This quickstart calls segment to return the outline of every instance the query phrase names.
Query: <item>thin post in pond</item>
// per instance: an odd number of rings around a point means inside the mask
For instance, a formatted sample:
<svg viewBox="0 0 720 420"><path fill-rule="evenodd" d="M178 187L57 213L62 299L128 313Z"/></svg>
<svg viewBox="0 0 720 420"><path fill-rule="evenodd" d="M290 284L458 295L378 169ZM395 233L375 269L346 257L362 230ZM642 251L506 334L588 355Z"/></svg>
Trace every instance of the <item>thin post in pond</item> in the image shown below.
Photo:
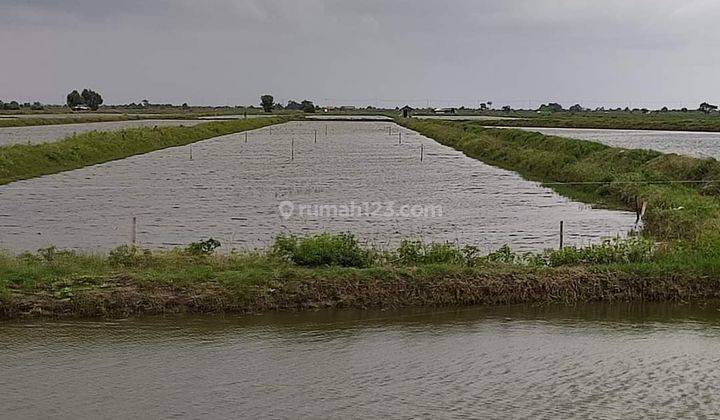
<svg viewBox="0 0 720 420"><path fill-rule="evenodd" d="M402 133L400 132L398 132L398 143L399 145L402 144Z"/></svg>
<svg viewBox="0 0 720 420"><path fill-rule="evenodd" d="M562 250L564 246L564 221L560 221L560 232L559 245L559 249Z"/></svg>
<svg viewBox="0 0 720 420"><path fill-rule="evenodd" d="M317 130L314 130L314 143L317 143Z"/></svg>
<svg viewBox="0 0 720 420"><path fill-rule="evenodd" d="M292 138L291 141L291 160L294 160L294 138Z"/></svg>
<svg viewBox="0 0 720 420"><path fill-rule="evenodd" d="M134 216L132 217L131 236L131 244L134 245L136 244L136 234L137 224L137 220L136 216Z"/></svg>
<svg viewBox="0 0 720 420"><path fill-rule="evenodd" d="M190 147L190 159L192 162L193 158L193 149L191 145Z"/></svg>
<svg viewBox="0 0 720 420"><path fill-rule="evenodd" d="M247 143L248 139L248 133L246 132L245 131L244 136L245 143Z"/></svg>
<svg viewBox="0 0 720 420"><path fill-rule="evenodd" d="M420 162L423 162L424 156L424 146L425 145L421 144L420 151L421 151L420 158Z"/></svg>
<svg viewBox="0 0 720 420"><path fill-rule="evenodd" d="M392 135L391 126L388 126L388 134L389 136Z"/></svg>
<svg viewBox="0 0 720 420"><path fill-rule="evenodd" d="M328 126L329 125L325 124L325 135L327 138L328 134Z"/></svg>

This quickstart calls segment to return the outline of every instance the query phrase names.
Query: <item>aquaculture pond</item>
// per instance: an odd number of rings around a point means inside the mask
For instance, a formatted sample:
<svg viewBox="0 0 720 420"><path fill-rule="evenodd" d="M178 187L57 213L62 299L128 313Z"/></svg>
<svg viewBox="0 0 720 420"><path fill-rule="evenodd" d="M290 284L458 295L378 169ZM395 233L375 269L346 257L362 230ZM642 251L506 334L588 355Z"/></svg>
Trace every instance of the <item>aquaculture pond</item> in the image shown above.
<svg viewBox="0 0 720 420"><path fill-rule="evenodd" d="M559 224L563 220L565 245L582 245L625 234L635 227L635 213L597 209L569 200L510 171L492 167L391 122L295 121L248 132L218 137L186 146L161 150L95 166L0 186L0 249L31 250L51 245L81 249L108 249L130 241L135 217L135 236L139 245L151 248L170 248L213 236L227 248L253 248L267 246L279 233L350 232L378 247L393 245L406 238L474 244L489 252L507 243L517 250L536 250L559 245Z"/></svg>
<svg viewBox="0 0 720 420"><path fill-rule="evenodd" d="M641 130L594 129L556 128L518 127L512 127L524 130L539 132L544 134L595 141L612 146L635 149L646 149L655 150L665 153L673 153L703 158L711 157L716 159L720 158L720 133L712 132Z"/></svg>
<svg viewBox="0 0 720 420"><path fill-rule="evenodd" d="M29 126L15 127L0 127L0 146L12 144L16 144L39 143L57 141L72 135L93 131L115 131L129 128L150 127L181 126L190 126L201 123L206 121L192 120L150 120L113 121L86 123Z"/></svg>

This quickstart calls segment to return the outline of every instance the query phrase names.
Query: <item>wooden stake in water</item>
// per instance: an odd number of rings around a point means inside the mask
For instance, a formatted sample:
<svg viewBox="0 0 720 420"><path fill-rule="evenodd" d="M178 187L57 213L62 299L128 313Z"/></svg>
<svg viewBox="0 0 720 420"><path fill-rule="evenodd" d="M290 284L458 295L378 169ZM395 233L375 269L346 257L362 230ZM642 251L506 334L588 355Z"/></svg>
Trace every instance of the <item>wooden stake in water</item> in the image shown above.
<svg viewBox="0 0 720 420"><path fill-rule="evenodd" d="M131 244L134 245L136 244L136 233L137 223L137 219L134 215L132 218L131 237Z"/></svg>
<svg viewBox="0 0 720 420"><path fill-rule="evenodd" d="M392 135L391 126L388 126L388 135Z"/></svg>
<svg viewBox="0 0 720 420"><path fill-rule="evenodd" d="M317 143L317 130L314 130L314 143Z"/></svg>
<svg viewBox="0 0 720 420"><path fill-rule="evenodd" d="M424 156L424 146L425 145L421 144L421 152L420 161L423 162Z"/></svg>
<svg viewBox="0 0 720 420"><path fill-rule="evenodd" d="M398 132L398 143L399 145L402 144L402 133L400 132Z"/></svg>
<svg viewBox="0 0 720 420"><path fill-rule="evenodd" d="M190 159L192 162L193 158L193 149L191 145L190 150Z"/></svg>
<svg viewBox="0 0 720 420"><path fill-rule="evenodd" d="M564 246L564 221L560 221L560 234L559 249L562 250Z"/></svg>
<svg viewBox="0 0 720 420"><path fill-rule="evenodd" d="M328 136L328 126L326 123L325 128L325 135Z"/></svg>
<svg viewBox="0 0 720 420"><path fill-rule="evenodd" d="M248 133L246 132L245 131L244 136L245 143L247 143L248 137Z"/></svg>
<svg viewBox="0 0 720 420"><path fill-rule="evenodd" d="M294 160L294 138L292 138L291 141L291 160Z"/></svg>

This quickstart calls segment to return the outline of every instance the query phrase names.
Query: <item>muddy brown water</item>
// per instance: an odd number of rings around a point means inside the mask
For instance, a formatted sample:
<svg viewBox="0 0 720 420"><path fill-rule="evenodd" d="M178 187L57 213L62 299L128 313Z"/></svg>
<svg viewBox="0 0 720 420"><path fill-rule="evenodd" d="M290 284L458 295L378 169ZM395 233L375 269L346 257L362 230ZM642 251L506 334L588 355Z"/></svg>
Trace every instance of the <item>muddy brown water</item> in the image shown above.
<svg viewBox="0 0 720 420"><path fill-rule="evenodd" d="M673 153L702 158L710 157L720 159L720 133L708 132L678 131L642 130L594 129L559 128L515 127L496 127L500 128L515 128L523 130L539 132L543 134L594 141L616 147L635 149L647 149L659 151L665 153Z"/></svg>
<svg viewBox="0 0 720 420"><path fill-rule="evenodd" d="M41 125L35 126L13 127L0 127L0 146L12 144L32 144L57 141L72 135L93 131L114 131L131 128L149 127L184 126L191 126L207 121L191 120L134 120L130 121L114 121L72 124Z"/></svg>
<svg viewBox="0 0 720 420"><path fill-rule="evenodd" d="M719 305L593 305L569 307L518 307L352 312L324 312L236 317L173 317L104 321L28 321L0 323L0 411L3 418L529 418L713 418L720 410L720 377L718 347L720 340Z"/></svg>
<svg viewBox="0 0 720 420"><path fill-rule="evenodd" d="M138 244L151 248L169 248L214 236L227 248L251 248L267 246L280 233L351 232L379 247L393 245L406 238L477 245L488 252L508 243L518 250L534 250L558 246L560 220L565 222L565 244L584 245L628 232L635 225L634 213L596 209L574 202L511 172L487 165L393 123L296 121L249 132L246 144L244 132L215 138L188 146L167 149L71 171L0 186L0 249L31 250L51 245L81 249L108 249L130 241L132 217L136 217ZM279 205L289 203L295 206L289 218L284 218ZM343 206L357 208L353 213L343 212ZM323 205L336 210L334 214L316 206Z"/></svg>

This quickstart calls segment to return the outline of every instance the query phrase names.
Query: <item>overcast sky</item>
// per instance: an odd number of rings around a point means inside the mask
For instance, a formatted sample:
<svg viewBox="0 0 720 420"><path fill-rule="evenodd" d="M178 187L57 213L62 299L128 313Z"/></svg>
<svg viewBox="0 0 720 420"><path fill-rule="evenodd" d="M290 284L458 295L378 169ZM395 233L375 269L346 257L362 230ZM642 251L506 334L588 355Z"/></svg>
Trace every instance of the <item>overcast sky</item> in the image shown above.
<svg viewBox="0 0 720 420"><path fill-rule="evenodd" d="M490 100L496 105L536 106L541 102L558 101L567 106L577 102L590 107L608 105L696 107L703 100L720 101L720 1L712 0L477 0L471 1L373 0L0 0L0 99L60 103L70 89L92 88L102 93L107 104L141 101L204 104L257 104L259 95L269 92L280 100L309 98L320 104L426 105L471 105Z"/></svg>

